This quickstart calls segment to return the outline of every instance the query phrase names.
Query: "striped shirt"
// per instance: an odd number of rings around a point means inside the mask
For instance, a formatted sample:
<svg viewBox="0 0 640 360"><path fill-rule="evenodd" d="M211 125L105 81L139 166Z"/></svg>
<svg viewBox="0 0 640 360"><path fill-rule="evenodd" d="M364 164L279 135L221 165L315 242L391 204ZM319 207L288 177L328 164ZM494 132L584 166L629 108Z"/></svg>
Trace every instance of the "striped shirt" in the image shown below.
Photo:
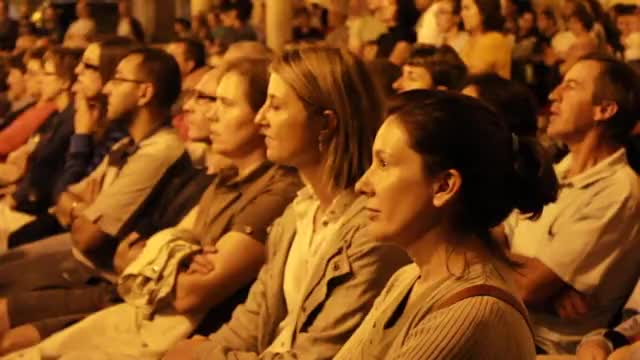
<svg viewBox="0 0 640 360"><path fill-rule="evenodd" d="M511 306L495 298L484 296L465 299L451 306L434 312L432 308L437 302L464 288L479 284L490 284L507 290L512 288L498 270L492 265L472 265L465 274L459 277L451 276L440 280L411 298L415 300L407 304L411 291L420 275L419 267L414 264L404 267L395 274L377 300L368 316L334 359L363 359L404 359L408 360L445 359L499 359L522 360L535 359L534 343L524 318Z"/></svg>

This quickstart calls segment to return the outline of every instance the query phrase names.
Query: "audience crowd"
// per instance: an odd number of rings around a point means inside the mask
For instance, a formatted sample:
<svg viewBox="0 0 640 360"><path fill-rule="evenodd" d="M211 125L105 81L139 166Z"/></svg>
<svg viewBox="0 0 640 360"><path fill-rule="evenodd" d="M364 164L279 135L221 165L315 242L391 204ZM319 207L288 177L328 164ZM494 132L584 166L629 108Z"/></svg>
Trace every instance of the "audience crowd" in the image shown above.
<svg viewBox="0 0 640 360"><path fill-rule="evenodd" d="M0 359L558 359L601 360L640 359L640 25L640 5L635 1L561 0L557 2L498 0L295 0L291 40L280 53L265 46L265 0L219 0L207 12L174 20L174 37L169 43L155 43L132 13L130 0L118 0L119 19L113 31L103 34L90 0L75 2L76 19L65 29L54 5L43 5L35 17L25 4L18 9L19 19L10 18L8 0L0 0L0 249Z"/></svg>

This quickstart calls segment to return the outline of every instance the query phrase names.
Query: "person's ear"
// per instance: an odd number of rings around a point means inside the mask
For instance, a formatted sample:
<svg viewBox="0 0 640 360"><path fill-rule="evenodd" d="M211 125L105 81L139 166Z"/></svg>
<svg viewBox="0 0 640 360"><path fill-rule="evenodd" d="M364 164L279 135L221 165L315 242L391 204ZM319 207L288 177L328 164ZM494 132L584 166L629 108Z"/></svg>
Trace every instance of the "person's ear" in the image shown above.
<svg viewBox="0 0 640 360"><path fill-rule="evenodd" d="M138 100L138 104L140 107L148 105L152 100L155 94L155 88L152 83L148 82L149 83L144 83L140 85L138 92L139 99Z"/></svg>
<svg viewBox="0 0 640 360"><path fill-rule="evenodd" d="M451 201L460 191L462 183L462 178L459 172L454 169L450 169L443 172L435 177L433 184L433 206L440 208L451 202Z"/></svg>
<svg viewBox="0 0 640 360"><path fill-rule="evenodd" d="M195 61L191 60L187 60L186 63L188 71L188 75L189 74L194 71L196 66Z"/></svg>
<svg viewBox="0 0 640 360"><path fill-rule="evenodd" d="M321 114L320 119L321 123L318 140L320 149L323 150L329 143L333 137L335 133L337 126L337 118L335 112L332 110L326 110Z"/></svg>
<svg viewBox="0 0 640 360"><path fill-rule="evenodd" d="M599 104L594 107L594 112L593 117L596 122L607 121L616 114L618 110L618 106L616 102L609 100L604 100Z"/></svg>

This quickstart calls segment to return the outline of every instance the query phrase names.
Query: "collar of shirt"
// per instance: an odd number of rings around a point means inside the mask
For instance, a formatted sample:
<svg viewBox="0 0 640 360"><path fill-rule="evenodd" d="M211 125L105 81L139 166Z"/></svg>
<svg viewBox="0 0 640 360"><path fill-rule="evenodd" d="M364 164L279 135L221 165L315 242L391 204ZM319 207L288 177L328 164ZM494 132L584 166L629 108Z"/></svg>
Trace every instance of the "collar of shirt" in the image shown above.
<svg viewBox="0 0 640 360"><path fill-rule="evenodd" d="M322 223L325 226L331 223L338 221L346 210L351 206L358 196L356 192L350 189L346 189L339 192L323 216ZM293 202L293 206L295 210L297 218L299 221L305 217L309 209L319 204L319 200L313 191L307 186L306 186L298 192L296 198Z"/></svg>
<svg viewBox="0 0 640 360"><path fill-rule="evenodd" d="M247 182L251 182L265 174L268 170L272 168L273 165L274 164L268 161L264 161L243 176L238 176L238 169L232 166L222 169L218 172L219 183L227 187L233 187L235 188Z"/></svg>
<svg viewBox="0 0 640 360"><path fill-rule="evenodd" d="M580 174L567 179L566 174L570 167L572 159L572 154L567 155L555 168L559 183L561 187L571 187L584 188L602 179L610 176L622 167L628 166L626 150L622 148L607 158L601 161L594 166Z"/></svg>

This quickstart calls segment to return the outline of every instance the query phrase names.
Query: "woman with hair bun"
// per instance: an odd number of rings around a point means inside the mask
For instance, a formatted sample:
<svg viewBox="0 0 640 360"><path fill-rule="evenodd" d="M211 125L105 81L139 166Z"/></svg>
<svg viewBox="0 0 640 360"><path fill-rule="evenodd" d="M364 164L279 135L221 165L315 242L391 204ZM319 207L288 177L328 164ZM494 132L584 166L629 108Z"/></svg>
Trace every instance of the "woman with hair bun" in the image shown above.
<svg viewBox="0 0 640 360"><path fill-rule="evenodd" d="M534 217L540 214L545 204L555 199L557 188L552 172L540 170L550 168L535 139L514 136L497 114L481 102L462 95L439 91L417 90L403 93L394 99L386 119L378 133L373 148L373 163L355 188L367 196L367 209L370 221L368 232L374 240L399 246L412 258L413 263L398 271L389 282L360 327L337 355L335 359L535 359L535 348L526 310L516 294L511 275L517 265L510 260L490 234L490 230L501 223L514 209Z"/></svg>

